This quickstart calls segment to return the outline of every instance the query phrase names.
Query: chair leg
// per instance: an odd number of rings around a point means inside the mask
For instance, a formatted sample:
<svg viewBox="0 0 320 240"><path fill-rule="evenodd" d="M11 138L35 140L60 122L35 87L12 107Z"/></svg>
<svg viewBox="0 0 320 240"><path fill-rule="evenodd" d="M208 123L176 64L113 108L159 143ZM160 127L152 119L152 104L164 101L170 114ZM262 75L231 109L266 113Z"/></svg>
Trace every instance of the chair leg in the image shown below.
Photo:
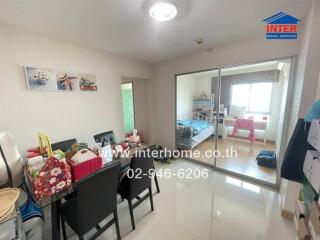
<svg viewBox="0 0 320 240"><path fill-rule="evenodd" d="M84 237L83 236L79 236L79 240L84 240Z"/></svg>
<svg viewBox="0 0 320 240"><path fill-rule="evenodd" d="M114 211L114 217L116 229L117 236L117 240L121 240L120 230L118 218L117 211L118 210Z"/></svg>
<svg viewBox="0 0 320 240"><path fill-rule="evenodd" d="M133 212L132 201L131 199L128 199L128 202L130 214L132 226L133 230L135 230L135 225Z"/></svg>
<svg viewBox="0 0 320 240"><path fill-rule="evenodd" d="M67 240L67 236L66 231L65 221L61 218L61 222L63 235L63 239L66 240Z"/></svg>
<svg viewBox="0 0 320 240"><path fill-rule="evenodd" d="M157 193L160 193L160 190L158 180L156 175L155 173L154 178L157 191Z"/></svg>
<svg viewBox="0 0 320 240"><path fill-rule="evenodd" d="M149 187L149 195L151 207L151 210L154 211L153 199L152 190L152 189L153 188Z"/></svg>

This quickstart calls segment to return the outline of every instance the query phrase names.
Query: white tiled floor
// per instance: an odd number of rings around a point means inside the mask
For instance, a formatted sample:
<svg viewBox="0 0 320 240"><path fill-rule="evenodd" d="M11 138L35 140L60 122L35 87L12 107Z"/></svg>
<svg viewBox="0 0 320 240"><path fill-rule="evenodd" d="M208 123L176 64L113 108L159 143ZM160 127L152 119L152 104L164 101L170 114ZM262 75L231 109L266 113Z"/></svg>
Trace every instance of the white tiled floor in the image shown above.
<svg viewBox="0 0 320 240"><path fill-rule="evenodd" d="M208 179L179 179L177 176L170 179L159 179L160 183L161 193L154 195L155 212L150 212L150 202L147 200L134 210L136 225L136 230L131 232L131 226L127 202L120 203L118 207L121 234L123 240L161 240L165 239L172 240L234 240L238 239L249 240L290 240L295 239L294 228L293 223L287 220L281 219L279 204L279 194L268 189L230 177L220 173L210 170ZM196 168L203 168L193 163L182 160L177 160L170 164L157 164L157 169L164 168L162 169L170 168L172 173L176 173L179 169ZM97 239L116 239L115 228L113 226L105 232ZM74 235L70 239L77 239ZM46 225L51 225L48 221ZM51 229L47 229L47 234Z"/></svg>

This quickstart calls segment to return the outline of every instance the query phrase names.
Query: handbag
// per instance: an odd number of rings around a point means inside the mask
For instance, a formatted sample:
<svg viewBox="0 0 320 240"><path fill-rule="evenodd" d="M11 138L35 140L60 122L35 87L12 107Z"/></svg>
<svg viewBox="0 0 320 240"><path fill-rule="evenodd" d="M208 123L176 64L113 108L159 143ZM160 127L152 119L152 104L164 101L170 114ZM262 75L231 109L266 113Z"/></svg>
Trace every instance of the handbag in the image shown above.
<svg viewBox="0 0 320 240"><path fill-rule="evenodd" d="M50 197L56 193L66 189L70 187L72 182L70 166L66 162L65 160L59 160L53 157L49 157L45 164L41 169L37 177L32 177L27 169L25 171L26 179L28 183L32 188L34 194L37 201Z"/></svg>

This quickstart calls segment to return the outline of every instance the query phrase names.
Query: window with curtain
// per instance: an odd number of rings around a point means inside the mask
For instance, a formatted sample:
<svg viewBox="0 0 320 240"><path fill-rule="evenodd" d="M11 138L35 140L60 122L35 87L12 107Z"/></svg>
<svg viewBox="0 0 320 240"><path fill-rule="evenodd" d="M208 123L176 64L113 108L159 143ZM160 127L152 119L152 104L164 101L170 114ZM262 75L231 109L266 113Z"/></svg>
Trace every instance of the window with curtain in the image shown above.
<svg viewBox="0 0 320 240"><path fill-rule="evenodd" d="M271 82L257 82L253 83L246 83L232 84L231 95L231 101L232 105L242 106L246 106L247 112L250 113L261 113L266 114L270 113L270 108L272 91L272 87L273 83Z"/></svg>

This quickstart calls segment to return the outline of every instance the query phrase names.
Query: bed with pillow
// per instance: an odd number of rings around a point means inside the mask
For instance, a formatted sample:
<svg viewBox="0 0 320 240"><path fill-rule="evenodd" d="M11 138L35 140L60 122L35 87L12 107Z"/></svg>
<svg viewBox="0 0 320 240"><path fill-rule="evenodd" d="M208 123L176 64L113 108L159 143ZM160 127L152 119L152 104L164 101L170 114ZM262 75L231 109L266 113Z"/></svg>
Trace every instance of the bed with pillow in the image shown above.
<svg viewBox="0 0 320 240"><path fill-rule="evenodd" d="M207 121L203 120L202 120L183 119L185 120L178 120L177 123L177 137L176 135L177 142L177 146L178 148L187 149L191 149L195 147L212 135L214 134L214 126Z"/></svg>

